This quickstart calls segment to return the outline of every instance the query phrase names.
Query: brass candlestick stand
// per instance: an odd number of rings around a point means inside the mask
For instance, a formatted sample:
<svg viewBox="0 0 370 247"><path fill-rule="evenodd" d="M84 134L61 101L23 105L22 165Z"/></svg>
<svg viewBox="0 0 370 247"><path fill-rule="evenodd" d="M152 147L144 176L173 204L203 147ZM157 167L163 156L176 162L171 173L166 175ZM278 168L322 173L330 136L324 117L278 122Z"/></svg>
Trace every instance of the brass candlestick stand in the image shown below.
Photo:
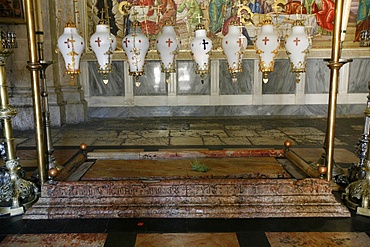
<svg viewBox="0 0 370 247"><path fill-rule="evenodd" d="M47 84L46 79L46 69L53 63L50 61L45 61L44 56L44 35L42 19L42 1L36 1L34 5L35 12L34 13L35 24L36 36L38 55L38 59L41 66L40 70L41 90L41 97L42 105L41 103L43 124L44 130L46 153L47 164L46 168L48 175L48 179L51 180L54 178L48 173L57 171L63 168L57 164L54 155L54 150L51 132L51 125L49 105Z"/></svg>
<svg viewBox="0 0 370 247"><path fill-rule="evenodd" d="M341 59L341 29L343 9L343 1L335 1L335 14L331 54L331 58L328 62L328 66L330 69L330 82L329 93L328 112L328 116L326 133L324 147L324 152L318 162L319 166L324 162L323 165L327 166L326 180L331 181L333 176L333 171L336 171L336 173L343 173L337 168L339 167L334 167L334 151L335 129L336 116L337 104L337 97L339 77L339 71L342 66L346 63L352 61L352 59Z"/></svg>
<svg viewBox="0 0 370 247"><path fill-rule="evenodd" d="M46 82L45 71L46 69L52 62L41 60L40 59L40 64L42 67L40 71L40 78L42 82L41 85L42 109L43 122L45 139L45 143L47 159L48 164L46 168L48 171L48 175L49 173L49 171L55 169L60 170L63 168L62 167L58 165L55 159L54 154L54 150L51 132L51 126L49 106L48 99L47 85ZM49 180L50 180L54 179L49 174L48 176Z"/></svg>
<svg viewBox="0 0 370 247"><path fill-rule="evenodd" d="M359 140L357 150L356 150L359 161L358 163L352 165L349 170L348 179L350 183L345 190L345 192L342 197L346 205L350 208L357 211L357 213L366 216L370 216L370 210L369 206L370 200L369 194L370 190L370 153L368 150L370 121L370 81L368 85L369 91L367 103L367 106L364 112L365 116L364 128L361 140Z"/></svg>
<svg viewBox="0 0 370 247"><path fill-rule="evenodd" d="M20 172L21 168L18 159L15 154L15 146L12 127L12 119L16 114L16 110L9 105L8 86L6 80L6 59L13 53L13 49L17 47L15 36L13 32L4 33L2 30L1 35L0 58L0 121L1 121L4 138L5 160L5 168L2 174L0 184L0 215L6 214L15 215L23 214L25 209L27 209L37 199L38 189L32 182L24 180L20 176Z"/></svg>
<svg viewBox="0 0 370 247"><path fill-rule="evenodd" d="M368 146L369 142L370 114L370 83L369 81L368 86L367 106L364 112L365 116L364 120L364 127L362 135L357 144L356 153L359 159L359 160L356 164L352 164L348 172L348 179L349 183L359 180L364 179L366 175L365 168L367 158Z"/></svg>

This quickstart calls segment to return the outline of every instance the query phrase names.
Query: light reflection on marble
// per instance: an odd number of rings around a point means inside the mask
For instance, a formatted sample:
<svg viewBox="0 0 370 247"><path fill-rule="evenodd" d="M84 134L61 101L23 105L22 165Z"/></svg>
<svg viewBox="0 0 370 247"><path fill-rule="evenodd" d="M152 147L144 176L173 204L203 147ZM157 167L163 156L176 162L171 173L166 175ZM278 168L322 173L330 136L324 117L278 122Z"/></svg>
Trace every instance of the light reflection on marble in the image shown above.
<svg viewBox="0 0 370 247"><path fill-rule="evenodd" d="M165 81L165 74L161 72L161 68L160 63L159 61L147 61L145 66L144 73L146 73L142 76L140 76L140 80L141 84L139 87L134 86L134 95L137 96L146 96L163 95L167 95L167 84Z"/></svg>
<svg viewBox="0 0 370 247"><path fill-rule="evenodd" d="M90 93L91 96L123 96L125 91L124 88L124 61L114 61L112 64L113 68L111 73L108 74L108 84L103 84L103 75L100 73L98 73L98 64L95 60L94 62L88 62L89 71Z"/></svg>
<svg viewBox="0 0 370 247"><path fill-rule="evenodd" d="M328 66L328 62L327 62L322 59L307 59L306 75L305 92L307 94L315 94L328 93L329 89L330 79L330 70Z"/></svg>
<svg viewBox="0 0 370 247"><path fill-rule="evenodd" d="M267 83L263 83L262 89L262 93L265 94L294 94L296 90L296 87L295 74L290 72L290 65L288 60L286 59L278 59L280 60L275 60L275 63L274 72L269 73L268 78L269 79Z"/></svg>
<svg viewBox="0 0 370 247"><path fill-rule="evenodd" d="M177 95L210 95L210 74L205 75L203 85L201 82L201 78L199 74L196 74L195 70L196 66L194 61L177 61L178 84Z"/></svg>
<svg viewBox="0 0 370 247"><path fill-rule="evenodd" d="M244 59L242 65L242 72L237 73L237 81L232 83L232 77L228 70L227 60L220 60L219 63L220 64L219 71L220 93L222 95L233 95L248 94L252 94L254 77L254 60L249 59L249 60Z"/></svg>
<svg viewBox="0 0 370 247"><path fill-rule="evenodd" d="M353 59L353 61L349 64L350 68L349 79L348 84L348 93L367 93L368 91L368 84L370 76L370 59Z"/></svg>

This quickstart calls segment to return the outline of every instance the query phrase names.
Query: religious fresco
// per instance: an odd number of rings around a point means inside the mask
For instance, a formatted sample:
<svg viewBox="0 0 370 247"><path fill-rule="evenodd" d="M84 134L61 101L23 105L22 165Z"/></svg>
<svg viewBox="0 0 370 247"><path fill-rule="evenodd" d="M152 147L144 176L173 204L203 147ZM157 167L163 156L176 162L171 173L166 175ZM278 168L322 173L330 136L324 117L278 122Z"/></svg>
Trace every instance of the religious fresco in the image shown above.
<svg viewBox="0 0 370 247"><path fill-rule="evenodd" d="M194 35L194 31L197 24L202 23L208 31L208 36L212 39L214 49L221 49L221 40L227 33L229 23L234 20L241 20L243 33L248 39L248 44L252 46L263 21L268 14L272 19L281 40L287 35L294 20L303 18L308 35L312 38L322 35L330 36L333 28L335 0L213 0L114 0L87 0L87 14L88 18L87 35L91 36L94 32L95 25L99 22L102 9L107 5L112 33L117 37L118 49L122 49L121 44L123 38L128 32L131 23L136 20L141 23L142 31L151 41L155 40L166 20L170 20L173 22L181 44L180 50L190 50L189 45ZM349 21L354 22L357 15L359 0L353 0ZM155 42L151 42L151 49L154 49Z"/></svg>
<svg viewBox="0 0 370 247"><path fill-rule="evenodd" d="M361 0L359 4L356 19L356 30L355 41L359 41L362 38L366 38L364 39L370 40L370 0ZM365 37L360 37L365 34L367 36ZM369 44L365 46L370 46Z"/></svg>

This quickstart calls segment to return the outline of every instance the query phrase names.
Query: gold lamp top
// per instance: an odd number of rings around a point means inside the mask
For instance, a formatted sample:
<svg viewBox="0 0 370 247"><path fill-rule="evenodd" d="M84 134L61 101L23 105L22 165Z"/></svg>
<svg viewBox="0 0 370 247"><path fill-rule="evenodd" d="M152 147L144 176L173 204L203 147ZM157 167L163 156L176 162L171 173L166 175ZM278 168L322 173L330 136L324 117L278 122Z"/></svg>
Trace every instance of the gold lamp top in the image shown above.
<svg viewBox="0 0 370 247"><path fill-rule="evenodd" d="M65 26L65 28L76 28L76 24L72 21L71 20L67 22Z"/></svg>
<svg viewBox="0 0 370 247"><path fill-rule="evenodd" d="M197 23L195 30L204 30L205 28L203 24L199 23L198 25Z"/></svg>
<svg viewBox="0 0 370 247"><path fill-rule="evenodd" d="M265 20L264 18L262 25L273 25L273 24L272 20L270 16L267 16Z"/></svg>
<svg viewBox="0 0 370 247"><path fill-rule="evenodd" d="M166 19L164 22L164 26L173 26L173 21L170 19Z"/></svg>
<svg viewBox="0 0 370 247"><path fill-rule="evenodd" d="M293 22L293 26L304 26L303 20L300 20L298 19Z"/></svg>

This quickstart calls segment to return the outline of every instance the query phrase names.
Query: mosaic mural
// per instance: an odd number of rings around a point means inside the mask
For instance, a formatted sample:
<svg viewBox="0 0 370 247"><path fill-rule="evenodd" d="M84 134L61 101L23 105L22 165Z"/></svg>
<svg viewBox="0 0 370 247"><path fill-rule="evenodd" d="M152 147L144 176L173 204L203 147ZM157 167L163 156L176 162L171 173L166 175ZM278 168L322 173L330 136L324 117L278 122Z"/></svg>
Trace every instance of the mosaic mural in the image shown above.
<svg viewBox="0 0 370 247"><path fill-rule="evenodd" d="M117 38L119 49L123 37L127 34L131 22L135 20L139 21L142 27L143 33L147 35L150 40L155 40L166 20L172 20L181 41L181 50L189 50L189 44L193 36L196 25L202 23L205 27L214 44L214 49L220 49L220 43L223 36L227 34L228 26L232 20L240 20L243 27L243 34L249 39L249 45L252 45L263 20L270 14L276 27L279 35L282 39L289 32L292 22L296 19L304 19L306 28L309 35L313 38L318 35L330 35L333 29L334 13L334 8L335 4L333 0L302 0L298 1L272 0L135 0L87 0L88 24L88 35L90 36L94 31L94 27L100 20L102 9L107 6L110 18L110 25L113 33ZM349 21L355 23L359 2L359 0L352 0L351 11Z"/></svg>

